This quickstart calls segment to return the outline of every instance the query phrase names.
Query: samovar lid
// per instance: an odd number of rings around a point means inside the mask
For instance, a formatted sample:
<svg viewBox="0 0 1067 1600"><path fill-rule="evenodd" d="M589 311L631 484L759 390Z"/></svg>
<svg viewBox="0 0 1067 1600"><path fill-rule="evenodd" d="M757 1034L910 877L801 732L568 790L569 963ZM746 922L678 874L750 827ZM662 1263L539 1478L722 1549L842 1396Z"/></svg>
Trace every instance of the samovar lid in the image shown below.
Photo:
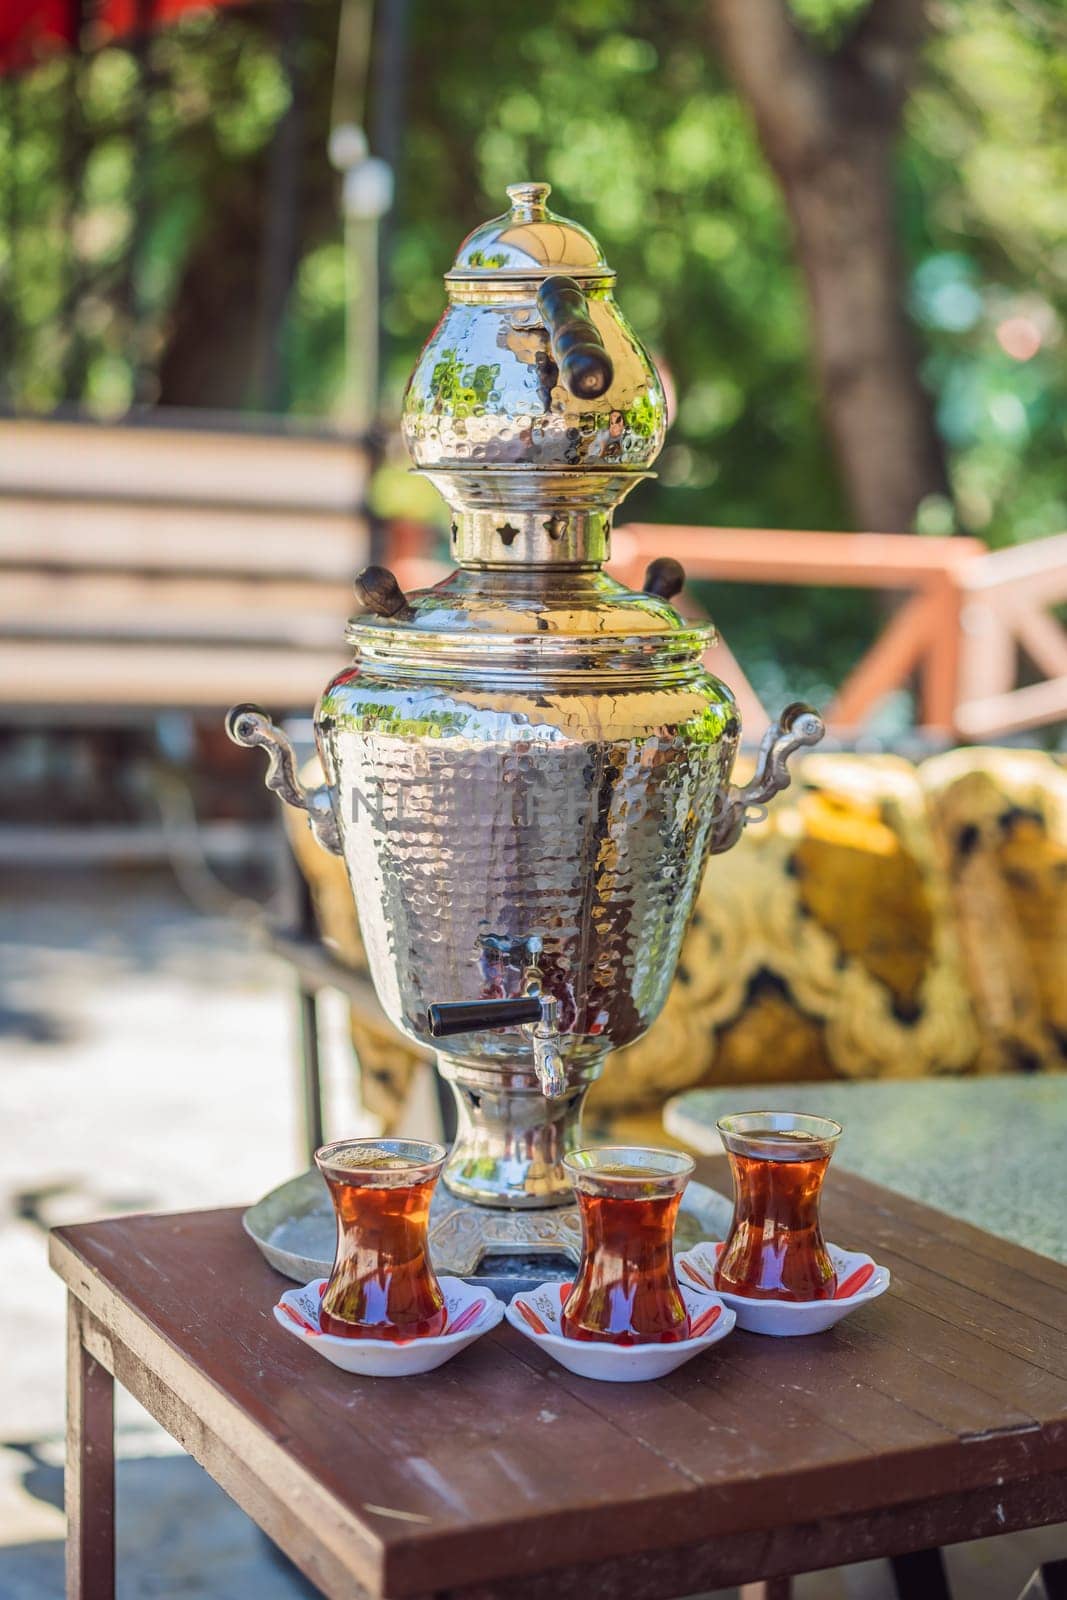
<svg viewBox="0 0 1067 1600"><path fill-rule="evenodd" d="M356 590L366 609L349 620L346 639L365 653L414 666L500 664L586 670L632 668L639 672L690 659L706 650L717 637L712 623L683 620L669 602L678 585L662 590L653 580L662 561L649 568L644 589L635 591L603 571L587 569L552 573L549 580L536 570L513 569L507 573L460 568L434 586L404 594L390 570L368 567L356 580Z"/></svg>
<svg viewBox="0 0 1067 1600"><path fill-rule="evenodd" d="M451 270L444 276L447 283L483 282L487 280L536 280L555 275L563 275L584 284L593 279L607 286L614 281L614 275L594 237L577 223L554 213L545 204L552 187L544 182L524 182L508 186L507 193L512 203L511 210L479 226L462 242Z"/></svg>

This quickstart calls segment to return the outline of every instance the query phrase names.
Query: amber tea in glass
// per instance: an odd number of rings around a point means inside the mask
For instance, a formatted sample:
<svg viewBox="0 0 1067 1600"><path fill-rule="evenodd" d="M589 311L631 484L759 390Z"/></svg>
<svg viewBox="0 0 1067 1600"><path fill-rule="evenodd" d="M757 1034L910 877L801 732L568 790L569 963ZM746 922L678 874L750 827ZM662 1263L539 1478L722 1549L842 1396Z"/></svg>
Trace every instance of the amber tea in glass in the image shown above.
<svg viewBox="0 0 1067 1600"><path fill-rule="evenodd" d="M325 1334L399 1341L443 1334L448 1316L443 1294L429 1258L428 1229L431 1199L447 1153L440 1144L394 1139L340 1141L321 1148L314 1157L330 1191L337 1219L336 1257L320 1308L320 1324Z"/></svg>
<svg viewBox="0 0 1067 1600"><path fill-rule="evenodd" d="M719 1255L715 1275L716 1289L747 1297L807 1301L833 1298L837 1287L835 1271L821 1231L819 1208L822 1185L841 1126L830 1119L793 1113L760 1111L724 1117L717 1124L733 1173L735 1204L731 1228Z"/></svg>
<svg viewBox="0 0 1067 1600"><path fill-rule="evenodd" d="M695 1164L683 1153L646 1148L621 1146L570 1153L562 1162L575 1188L582 1223L583 1247L578 1276L560 1314L564 1337L626 1345L678 1341L689 1336L689 1317L674 1274L673 1235L681 1197Z"/></svg>

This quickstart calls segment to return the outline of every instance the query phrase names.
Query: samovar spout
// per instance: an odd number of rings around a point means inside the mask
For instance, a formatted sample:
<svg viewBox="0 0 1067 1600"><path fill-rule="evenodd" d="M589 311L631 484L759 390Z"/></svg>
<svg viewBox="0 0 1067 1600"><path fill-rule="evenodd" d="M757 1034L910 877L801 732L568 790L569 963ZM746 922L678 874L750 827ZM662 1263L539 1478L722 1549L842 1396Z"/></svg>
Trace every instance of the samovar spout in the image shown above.
<svg viewBox="0 0 1067 1600"><path fill-rule="evenodd" d="M553 999L540 997L541 1015L538 1021L529 1028L532 1042L534 1070L545 1098L558 1098L566 1092L567 1082L564 1062L559 1047L560 1036L557 1019L557 1002Z"/></svg>

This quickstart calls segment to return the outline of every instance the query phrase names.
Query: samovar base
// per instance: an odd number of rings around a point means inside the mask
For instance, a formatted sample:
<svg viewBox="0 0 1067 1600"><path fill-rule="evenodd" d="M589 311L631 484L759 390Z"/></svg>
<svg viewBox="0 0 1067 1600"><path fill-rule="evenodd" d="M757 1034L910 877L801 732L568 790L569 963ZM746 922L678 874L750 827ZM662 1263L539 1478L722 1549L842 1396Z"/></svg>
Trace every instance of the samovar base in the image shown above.
<svg viewBox="0 0 1067 1600"><path fill-rule="evenodd" d="M566 1094L546 1098L526 1061L491 1063L438 1050L437 1069L452 1088L457 1108L457 1133L443 1173L443 1184L453 1197L477 1207L535 1213L573 1205L573 1189L561 1163L564 1155L582 1145L581 1116L586 1092L603 1067L603 1055L594 1056L581 1066L568 1065Z"/></svg>

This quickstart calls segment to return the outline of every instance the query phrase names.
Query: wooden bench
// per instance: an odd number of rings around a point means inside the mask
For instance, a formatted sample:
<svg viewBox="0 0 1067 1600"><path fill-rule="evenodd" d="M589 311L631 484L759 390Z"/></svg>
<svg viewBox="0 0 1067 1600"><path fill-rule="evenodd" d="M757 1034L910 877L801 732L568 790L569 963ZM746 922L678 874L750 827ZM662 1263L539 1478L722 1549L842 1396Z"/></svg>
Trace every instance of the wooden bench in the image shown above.
<svg viewBox="0 0 1067 1600"><path fill-rule="evenodd" d="M321 430L236 427L231 418L194 426L180 413L156 413L149 425L113 425L47 420L0 420L0 704L7 718L21 712L39 721L47 710L217 710L242 699L264 700L277 712L309 708L346 657L343 624L352 609L351 577L369 557L370 531L364 504L369 455L358 439Z"/></svg>

